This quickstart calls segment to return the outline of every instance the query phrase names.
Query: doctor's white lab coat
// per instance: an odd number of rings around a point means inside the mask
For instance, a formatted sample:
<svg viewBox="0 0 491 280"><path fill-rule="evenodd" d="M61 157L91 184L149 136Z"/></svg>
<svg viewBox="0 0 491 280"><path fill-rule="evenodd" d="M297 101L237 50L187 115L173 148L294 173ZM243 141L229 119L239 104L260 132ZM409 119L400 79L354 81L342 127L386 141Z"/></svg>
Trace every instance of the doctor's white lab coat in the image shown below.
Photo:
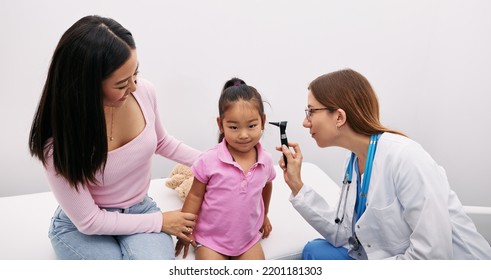
<svg viewBox="0 0 491 280"><path fill-rule="evenodd" d="M491 259L491 246L477 231L472 221L464 212L462 205L457 196L450 188L445 172L419 144L406 137L385 132L379 139L373 165L367 200L367 208L355 225L355 232L369 259ZM297 211L328 241L335 246L347 246L348 239L352 234L352 219L356 196L356 171L349 193L344 221L341 225L335 224L337 205L330 205L308 185L304 185L295 197L291 196L290 201Z"/></svg>

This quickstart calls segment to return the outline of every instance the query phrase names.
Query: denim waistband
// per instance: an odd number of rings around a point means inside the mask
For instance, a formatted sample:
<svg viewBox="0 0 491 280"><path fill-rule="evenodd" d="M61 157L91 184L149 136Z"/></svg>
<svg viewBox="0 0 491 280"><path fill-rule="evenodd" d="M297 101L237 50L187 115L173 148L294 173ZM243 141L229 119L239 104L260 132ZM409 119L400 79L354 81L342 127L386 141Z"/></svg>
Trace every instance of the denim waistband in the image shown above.
<svg viewBox="0 0 491 280"><path fill-rule="evenodd" d="M125 213L129 213L130 208L106 208L102 207L101 209L104 209L109 212L114 212Z"/></svg>
<svg viewBox="0 0 491 280"><path fill-rule="evenodd" d="M149 199L151 199L147 196L145 196L143 200L140 202L127 208L123 208L109 207L101 207L101 209L105 209L107 211L111 212L128 213L130 212L131 208L138 206L146 202L148 198Z"/></svg>

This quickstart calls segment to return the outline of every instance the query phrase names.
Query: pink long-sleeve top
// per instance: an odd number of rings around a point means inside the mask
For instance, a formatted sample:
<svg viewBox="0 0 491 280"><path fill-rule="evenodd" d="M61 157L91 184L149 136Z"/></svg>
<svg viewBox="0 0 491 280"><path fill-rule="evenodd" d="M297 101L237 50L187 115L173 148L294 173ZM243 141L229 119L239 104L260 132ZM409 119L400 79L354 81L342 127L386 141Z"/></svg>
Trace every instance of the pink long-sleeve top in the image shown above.
<svg viewBox="0 0 491 280"><path fill-rule="evenodd" d="M144 130L130 142L119 148L109 152L104 174L96 174L99 184L82 186L78 192L68 184L64 178L56 173L53 163L52 151L48 151L49 156L46 168L47 177L52 191L60 206L81 233L92 235L125 235L138 233L161 232L163 219L161 212L145 214L130 214L108 211L100 208L127 208L143 201L148 191L151 178L151 164L153 155L158 154L175 161L189 166L197 159L201 152L190 147L168 134L161 124L158 111L155 90L152 84L141 78L138 81L137 89L133 94L139 104L144 116L146 123Z"/></svg>

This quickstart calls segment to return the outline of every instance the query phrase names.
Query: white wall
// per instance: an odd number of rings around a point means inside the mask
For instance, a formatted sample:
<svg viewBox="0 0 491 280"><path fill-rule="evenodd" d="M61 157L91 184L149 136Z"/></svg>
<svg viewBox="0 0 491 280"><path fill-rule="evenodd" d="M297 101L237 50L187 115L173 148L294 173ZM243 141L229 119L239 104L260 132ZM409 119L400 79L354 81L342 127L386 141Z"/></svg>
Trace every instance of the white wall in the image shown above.
<svg viewBox="0 0 491 280"><path fill-rule="evenodd" d="M115 18L134 34L139 52L141 76L150 79L158 90L161 117L168 131L198 149L206 149L216 142L217 100L222 84L234 75L257 87L271 106L267 106L268 119L272 121L287 120L289 140L302 143L305 160L318 164L336 181L341 181L344 151L338 147L319 150L302 124L308 83L319 75L349 66L362 73L371 81L379 96L383 122L390 127L401 130L423 145L447 171L450 182L465 205L491 206L491 189L487 174L491 155L489 123L491 114L489 109L491 85L491 1L468 1L393 1L389 0L353 1L266 1L262 0L234 1L111 1L89 0L75 2L58 0L32 1L0 1L0 82L0 126L2 131L0 197L48 190L41 164L30 157L27 146L28 133L53 51L62 33L79 18L91 13ZM270 125L266 130L263 145L279 159L274 150L279 141L279 131ZM166 177L174 163L162 158L155 158L154 177Z"/></svg>

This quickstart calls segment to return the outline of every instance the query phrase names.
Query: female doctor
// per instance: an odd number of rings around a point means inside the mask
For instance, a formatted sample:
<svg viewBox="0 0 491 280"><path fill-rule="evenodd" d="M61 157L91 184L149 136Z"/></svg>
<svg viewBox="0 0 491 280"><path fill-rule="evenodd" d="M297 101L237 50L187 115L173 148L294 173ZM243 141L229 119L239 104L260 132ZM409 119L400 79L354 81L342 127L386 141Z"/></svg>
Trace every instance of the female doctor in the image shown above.
<svg viewBox="0 0 491 280"><path fill-rule="evenodd" d="M308 105L303 125L307 128L319 147L339 146L351 151L347 159L345 176L338 205L330 205L308 185L304 185L301 176L302 154L298 143L289 143L291 150L284 145L276 149L286 155L287 165L280 158L280 164L284 172L284 178L292 192L290 200L295 209L326 239L311 240L303 250L303 259L491 259L491 247L477 231L471 219L466 215L456 194L451 190L444 171L421 146L401 133L384 127L379 120L379 107L376 95L365 77L350 68L320 76L308 86Z"/></svg>

